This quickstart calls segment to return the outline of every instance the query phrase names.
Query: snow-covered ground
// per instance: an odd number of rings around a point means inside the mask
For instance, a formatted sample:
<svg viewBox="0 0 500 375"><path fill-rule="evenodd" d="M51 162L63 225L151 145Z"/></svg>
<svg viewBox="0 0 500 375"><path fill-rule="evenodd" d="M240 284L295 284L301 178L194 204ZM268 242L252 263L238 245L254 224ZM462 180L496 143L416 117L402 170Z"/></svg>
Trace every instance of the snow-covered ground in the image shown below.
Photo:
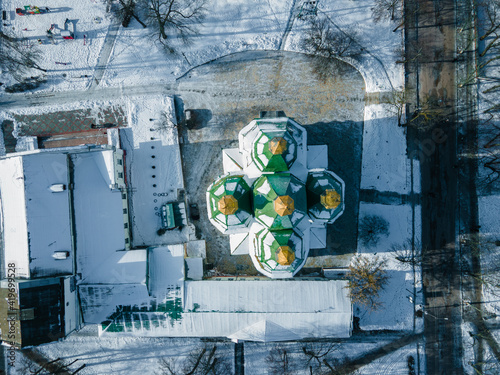
<svg viewBox="0 0 500 375"><path fill-rule="evenodd" d="M389 104L366 105L364 121L362 169L361 188L396 192L401 194L416 193L420 192L420 183L419 162L405 157L406 151L406 128L398 126L396 117L393 109ZM412 182L411 166L413 162L413 187Z"/></svg>
<svg viewBox="0 0 500 375"><path fill-rule="evenodd" d="M391 253L393 246L401 246L412 238L413 220L415 223L415 232L414 237L418 243L420 236L420 207L416 205L415 214L415 218L412 217L412 208L410 204L390 205L367 203L361 202L360 207L359 216L360 220L366 216L380 216L388 222L388 235L381 235L378 242L375 246L365 245L360 237L358 240L358 252L363 253Z"/></svg>
<svg viewBox="0 0 500 375"><path fill-rule="evenodd" d="M245 375L272 375L270 368L272 363L270 353L277 348L286 350L289 363L289 369L291 374L302 375L310 374L307 361L307 357L304 353L302 348L306 346L310 349L312 348L321 349L323 353L331 344L325 343L320 344L316 343L306 343L302 342L294 343L281 343L277 345L273 343L250 343L245 343ZM328 354L327 359L332 363L336 360L342 360L360 357L365 353L379 346L383 345L384 341L376 343L351 343L335 344L333 350ZM311 364L315 366L314 360Z"/></svg>
<svg viewBox="0 0 500 375"><path fill-rule="evenodd" d="M61 358L66 362L72 362L75 358L79 360L70 367L74 370L85 363L86 367L77 374L88 375L110 375L114 374L145 375L160 373L159 362L160 358L176 358L180 361L194 349L203 347L201 340L185 338L179 339L110 337L112 338L97 337L97 332L90 326L85 328L76 335L72 335L63 341L39 346L37 349L44 355L50 358ZM217 343L217 352L225 358L232 368L234 362L233 343ZM11 369L10 375L25 375L28 373L22 371L20 365Z"/></svg>
<svg viewBox="0 0 500 375"><path fill-rule="evenodd" d="M481 266L488 282L483 285L483 293L484 309L488 312L492 314L500 315L500 290L497 284L495 275L491 272L498 272L498 262L500 259L500 250L496 243L499 239L500 218L498 214L500 211L500 195L486 195L478 198L479 223L481 232Z"/></svg>
<svg viewBox="0 0 500 375"><path fill-rule="evenodd" d="M105 3L101 1L82 1L48 0L37 4L43 11L46 6L50 9L49 13L21 16L16 15L15 8L22 8L30 3L23 0L2 0L2 9L7 10L8 16L3 29L13 33L18 37L25 37L27 48L32 45L39 49L43 55L43 59L39 66L47 70L48 84L45 89L50 91L54 90L61 91L80 89L87 87L94 72L98 58L104 43L108 30L111 21L109 17L105 17ZM56 39L53 44L47 37L46 31L54 24L56 29L64 29L66 18L75 25L75 40Z"/></svg>
<svg viewBox="0 0 500 375"><path fill-rule="evenodd" d="M195 349L202 348L205 344L211 349L214 344L218 347L216 352L231 367L228 375L234 373L234 344L229 342L203 343L200 339L182 338L128 338L98 337L93 327L87 327L76 335L72 335L63 341L42 345L36 349L49 358L60 358L67 363L79 359L70 368L75 369L84 364L87 366L78 374L87 375L112 375L116 374L139 375L160 373L159 360L163 358L168 359L176 359L179 364ZM391 353L360 369L360 375L398 375L407 373L409 356L417 357L417 344L411 344ZM244 369L246 375L271 375L267 358L276 345L272 343L257 343L245 342L244 347L245 358ZM392 339L381 336L376 342L335 343L327 357L330 363L360 358L368 353L389 343ZM298 375L310 375L309 368L302 347L306 346L310 349L327 349L330 343L280 343L280 347L287 351L290 368L294 370L291 374ZM10 369L9 375L24 375L20 361L22 357L19 352L16 367Z"/></svg>
<svg viewBox="0 0 500 375"><path fill-rule="evenodd" d="M199 35L191 39L189 45L184 45L172 37L171 46L177 50L177 54L166 54L156 38L151 35L151 27L145 29L133 19L128 28L120 27L115 39L108 31L116 22L111 15L105 13L105 4L101 1L88 1L72 2L70 6L63 0L48 0L43 4L51 9L50 13L20 17L15 14L15 8L27 5L21 0L4 0L3 8L10 10L6 29L29 38L29 42L38 45L38 38L43 42L39 47L44 56L42 67L47 68L48 84L40 90L47 91L81 90L89 87L94 77L99 56L112 48L109 58L99 62L107 66L100 85L104 86L161 84L174 81L192 68L229 54L251 50L276 50L281 47L285 50L301 52L300 39L306 23L296 17L300 11L303 2L288 0L219 0L208 3L208 16L199 28ZM401 34L392 32L393 25L383 22L375 24L371 19L372 0L362 4L354 3L350 0L341 0L333 2L319 2L319 13L328 16L335 25L344 31L357 30L357 41L367 52L363 57L348 61L358 69L365 79L367 92L388 91L403 85L402 66L395 63L397 58L395 50L401 45ZM76 24L75 40L58 40L53 45L46 36L46 30L54 24L63 29L66 18Z"/></svg>
<svg viewBox="0 0 500 375"><path fill-rule="evenodd" d="M372 312L362 306L355 306L354 315L360 318L360 328L364 330L421 330L423 322L414 317L415 305L421 304L421 271L418 265L415 270L410 264L404 264L395 259L397 249L411 251L412 232L414 232L414 239L417 252L421 233L420 226L420 206L416 206L413 213L411 205L386 205L361 202L359 212L360 221L367 216L377 216L388 222L387 233L379 235L377 243L373 245L364 243L360 237L358 241L358 252L367 257L373 257L378 256L380 260L386 260L387 264L385 268L388 281L386 285L380 293L377 301L381 302L381 307L377 310Z"/></svg>

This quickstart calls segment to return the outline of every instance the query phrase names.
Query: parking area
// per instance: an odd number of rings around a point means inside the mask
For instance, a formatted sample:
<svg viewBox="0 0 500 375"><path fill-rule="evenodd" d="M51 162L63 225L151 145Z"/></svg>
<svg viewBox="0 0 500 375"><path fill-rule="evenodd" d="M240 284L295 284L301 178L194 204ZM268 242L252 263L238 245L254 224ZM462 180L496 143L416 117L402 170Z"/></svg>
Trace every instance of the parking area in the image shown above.
<svg viewBox="0 0 500 375"><path fill-rule="evenodd" d="M344 179L346 187L346 209L341 218L328 227L327 250L312 250L303 274L315 267L346 266L356 249L364 108L364 82L360 74L348 64L341 62L332 65L330 74L322 81L315 72L310 58L298 53L274 51L259 51L238 53L201 66L188 73L178 81L180 94L176 99L177 112L193 108L200 116L195 126L179 126L186 192L189 203L198 203L202 214L201 219L195 222L197 235L207 241L207 260L220 274L241 275L257 274L248 255L230 256L228 236L220 234L208 220L206 213L205 192L209 184L223 172L221 151L225 148L237 147L238 132L263 110L282 110L307 128L309 145L327 144L329 148L329 169Z"/></svg>

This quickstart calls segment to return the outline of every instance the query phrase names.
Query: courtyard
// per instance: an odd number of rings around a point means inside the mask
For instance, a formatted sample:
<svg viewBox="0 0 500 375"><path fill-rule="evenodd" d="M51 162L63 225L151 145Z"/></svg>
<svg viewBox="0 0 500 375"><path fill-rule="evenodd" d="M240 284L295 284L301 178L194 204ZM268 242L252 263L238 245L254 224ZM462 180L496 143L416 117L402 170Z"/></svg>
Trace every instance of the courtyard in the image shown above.
<svg viewBox="0 0 500 375"><path fill-rule="evenodd" d="M178 91L182 94L176 98L176 109L179 115L188 108L198 114L196 124L188 126L180 120L179 131L184 177L188 203L197 203L202 213L200 220L194 222L197 236L207 241L207 263L220 275L257 275L248 255L230 256L229 237L218 232L208 220L205 199L206 188L219 176L223 174L222 149L238 147L238 132L262 111L271 110L281 110L304 126L308 133L308 145L328 145L328 168L344 179L346 186L346 209L342 216L327 229L327 249L311 250L308 262L302 271L302 275L317 271L319 267L346 267L357 246L357 222L358 216L365 89L362 77L353 67L341 61L335 61L326 77L316 74L314 60L304 54L275 51L261 51L234 54L201 66L189 72L178 80Z"/></svg>

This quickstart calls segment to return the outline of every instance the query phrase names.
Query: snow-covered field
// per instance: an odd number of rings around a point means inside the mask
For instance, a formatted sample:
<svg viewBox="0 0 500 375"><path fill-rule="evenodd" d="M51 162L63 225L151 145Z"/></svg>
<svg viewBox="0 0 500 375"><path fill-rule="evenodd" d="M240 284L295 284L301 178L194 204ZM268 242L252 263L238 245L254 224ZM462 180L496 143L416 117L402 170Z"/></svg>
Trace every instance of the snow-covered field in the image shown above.
<svg viewBox="0 0 500 375"><path fill-rule="evenodd" d="M201 340L184 338L180 339L148 338L133 338L121 337L111 338L97 337L97 332L91 327L85 327L78 335L72 335L63 341L39 346L37 349L44 355L50 358L61 358L68 363L76 359L79 361L70 367L74 370L85 363L86 367L77 374L88 375L110 375L114 374L145 375L160 373L159 362L160 358L176 358L180 361L194 349L203 347ZM232 366L234 362L233 343L217 343L218 351L227 361ZM18 366L18 372L13 368L11 374L26 375Z"/></svg>
<svg viewBox="0 0 500 375"><path fill-rule="evenodd" d="M406 154L406 128L398 126L397 119L391 106L387 104L365 106L362 170L361 188L396 192L402 194L407 194L411 192L420 193L420 183L419 162L401 156ZM411 175L411 166L413 162L413 185Z"/></svg>
<svg viewBox="0 0 500 375"><path fill-rule="evenodd" d="M366 216L377 216L383 218L388 224L388 233L380 235L376 245L368 246L358 239L358 252L367 257L379 256L379 259L387 261L386 274L389 278L387 284L381 292L378 299L383 305L377 310L372 312L361 306L356 306L354 315L360 317L360 328L364 330L414 330L414 304L421 304L421 271L419 266L414 271L410 264L403 264L395 259L395 250L403 249L410 250L408 245L411 241L412 231L415 231L415 238L418 248L418 240L420 236L420 206L416 207L414 215L410 205L392 205L372 204L361 202L359 214L360 220ZM421 324L416 317L415 328L419 328ZM414 285L416 289L416 296L414 296ZM414 220L416 227L412 228Z"/></svg>
<svg viewBox="0 0 500 375"><path fill-rule="evenodd" d="M2 9L8 11L8 19L5 23L4 29L13 33L18 37L23 37L27 38L26 44L28 49L32 45L39 49L43 55L43 61L39 64L42 68L47 69L48 85L43 89L62 91L80 89L87 87L93 74L106 37L111 20L105 16L105 4L101 1L82 1L48 0L37 4L43 11L46 6L50 9L49 13L21 16L16 15L15 10L31 3L21 0L2 0ZM53 44L47 37L46 31L53 25L58 30L65 28L65 19L73 22L75 30L75 40L56 39Z"/></svg>
<svg viewBox="0 0 500 375"><path fill-rule="evenodd" d="M43 4L51 9L50 13L20 17L15 14L15 8L27 5L21 0L4 0L3 8L10 10L6 28L21 36L29 38L29 42L38 45L38 40L43 41L39 47L44 56L42 67L48 69L49 82L41 91L81 90L89 87L94 77L96 65L101 54L106 55L112 46L110 57L101 62L106 68L100 86L137 85L159 84L173 81L194 67L232 53L253 50L275 50L281 47L285 50L302 52L299 42L306 23L296 18L303 2L288 0L221 0L209 2L207 18L199 28L199 35L191 39L190 45L182 45L179 40L172 39L171 44L179 53L166 55L163 48L151 34L151 28L145 29L133 19L128 29L120 27L115 41L107 29L117 23L110 14L105 14L105 2L96 0L67 3L63 0L48 0ZM395 52L401 44L401 33L392 33L392 25L383 22L376 24L370 19L371 0L361 4L348 0L331 2L319 2L319 12L327 16L342 30L357 29L357 41L367 52L363 57L348 61L358 69L365 79L367 92L388 91L403 85L402 66L395 63L397 57ZM58 40L53 45L46 36L46 30L54 24L63 29L65 18L75 22L75 40Z"/></svg>

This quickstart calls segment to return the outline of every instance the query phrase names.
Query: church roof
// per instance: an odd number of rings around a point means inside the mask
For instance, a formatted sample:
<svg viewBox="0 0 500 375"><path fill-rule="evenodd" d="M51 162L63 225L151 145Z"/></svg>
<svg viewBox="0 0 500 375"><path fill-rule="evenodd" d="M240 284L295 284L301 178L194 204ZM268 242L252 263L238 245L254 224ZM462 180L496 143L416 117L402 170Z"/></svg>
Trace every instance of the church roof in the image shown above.
<svg viewBox="0 0 500 375"><path fill-rule="evenodd" d="M264 229L255 233L254 248L254 265L263 273L273 278L284 278L291 277L304 265L308 252L301 235L291 229L283 230L272 230Z"/></svg>
<svg viewBox="0 0 500 375"><path fill-rule="evenodd" d="M246 155L247 165L251 166L251 170L267 173L272 172L282 172L289 171L294 162L298 160L303 163L304 151L304 147L306 147L306 134L305 129L289 118L283 117L284 118L264 119L257 119L253 121L240 132L240 150Z"/></svg>
<svg viewBox="0 0 500 375"><path fill-rule="evenodd" d="M288 173L276 173L262 176L256 180L253 186L254 214L257 220L265 226L271 229L290 229L297 225L306 215L307 207L305 186L302 182L292 175Z"/></svg>
<svg viewBox="0 0 500 375"><path fill-rule="evenodd" d="M252 206L251 203L251 190L249 185L243 175L226 175L215 181L207 190L207 207L210 221L224 233L232 227L245 227L251 219Z"/></svg>
<svg viewBox="0 0 500 375"><path fill-rule="evenodd" d="M344 207L344 183L340 178L330 171L317 171L313 172L310 172L306 183L307 191L308 213L312 218L320 221L332 223L334 221L343 213Z"/></svg>

